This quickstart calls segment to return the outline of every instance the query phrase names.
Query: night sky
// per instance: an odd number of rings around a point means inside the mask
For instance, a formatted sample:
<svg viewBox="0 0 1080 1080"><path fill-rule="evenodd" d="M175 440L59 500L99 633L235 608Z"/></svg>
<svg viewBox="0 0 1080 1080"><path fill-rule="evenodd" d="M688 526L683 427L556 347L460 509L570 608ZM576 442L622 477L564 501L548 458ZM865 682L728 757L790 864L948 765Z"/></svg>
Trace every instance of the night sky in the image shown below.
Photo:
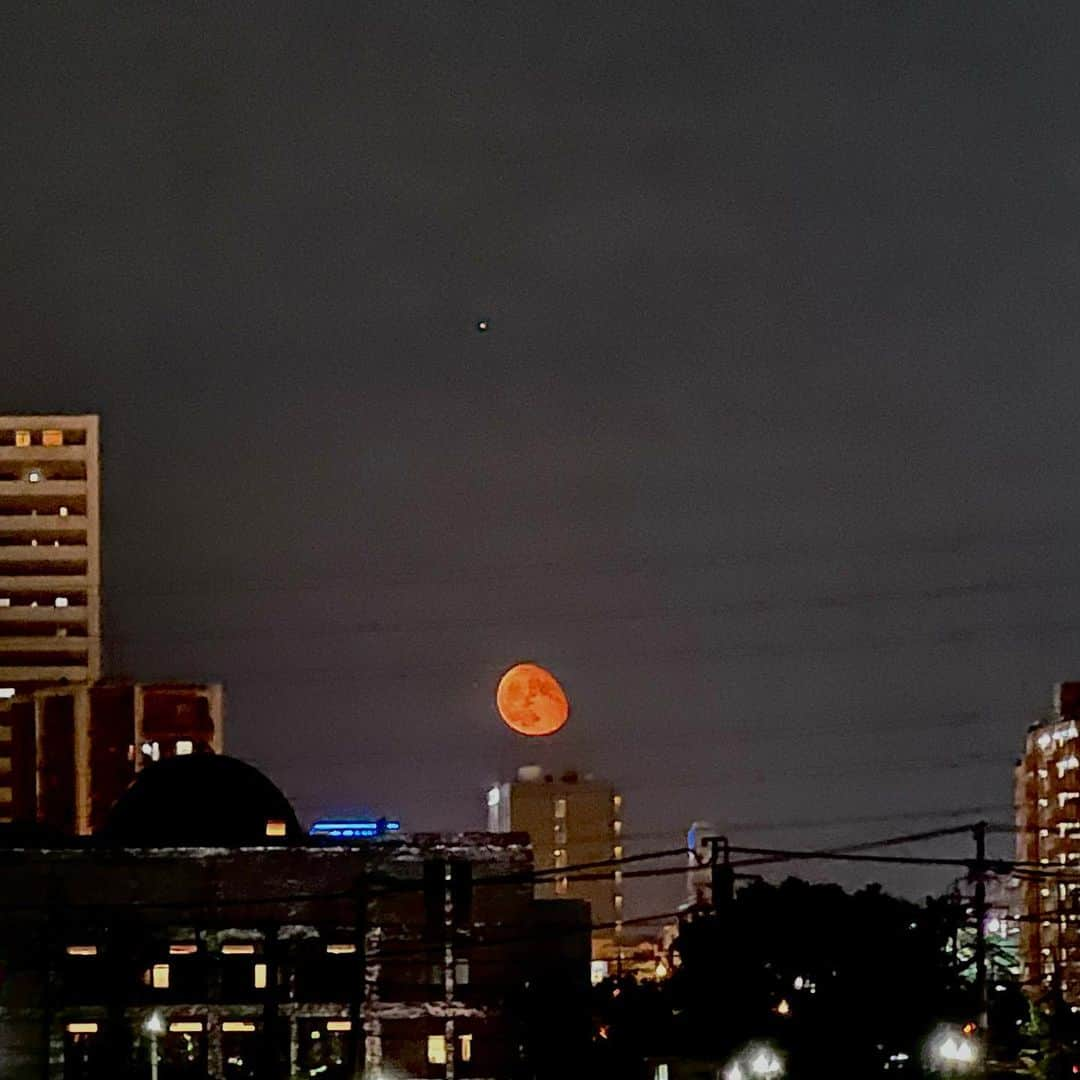
<svg viewBox="0 0 1080 1080"><path fill-rule="evenodd" d="M112 674L226 681L229 750L269 771L306 817L360 810L400 815L408 829L483 827L485 787L525 761L591 770L623 785L631 850L670 846L694 817L712 820L742 843L813 846L1011 814L1011 768L1028 722L1050 704L1053 682L1080 675L1080 454L1076 437L1080 324L1080 10L1075 3L661 3L647 4L391 4L7 5L0 17L0 405L8 411L94 411L103 414L106 645ZM530 742L502 728L492 705L498 675L522 658L551 667L572 699L571 724L551 741ZM876 877L911 894L949 884L938 875L859 868L841 879ZM672 879L637 898L636 911L671 905Z"/></svg>

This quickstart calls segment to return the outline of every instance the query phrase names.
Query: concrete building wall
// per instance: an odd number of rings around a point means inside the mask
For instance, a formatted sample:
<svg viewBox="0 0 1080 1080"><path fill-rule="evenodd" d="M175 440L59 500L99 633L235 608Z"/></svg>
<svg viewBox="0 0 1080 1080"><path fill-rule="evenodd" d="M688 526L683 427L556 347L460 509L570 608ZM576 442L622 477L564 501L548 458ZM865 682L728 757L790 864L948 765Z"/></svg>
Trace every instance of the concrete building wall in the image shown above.
<svg viewBox="0 0 1080 1080"><path fill-rule="evenodd" d="M606 931L597 933L597 942L607 937L609 944L618 939L623 909L622 871L617 868L588 871L590 880L575 880L575 874L558 875L559 868L610 860L624 856L622 809L622 798L611 783L568 773L557 779L534 766L520 768L517 780L497 786L489 794L489 825L499 830L529 833L537 870L555 871L536 884L537 898L567 897L589 902L594 926L604 926Z"/></svg>
<svg viewBox="0 0 1080 1080"><path fill-rule="evenodd" d="M583 904L540 908L531 895L526 837L471 834L453 837L424 836L345 845L234 849L0 851L0 878L13 883L4 895L10 916L0 921L0 1055L6 1080L79 1079L147 1071L145 1023L154 1012L164 1021L159 1049L168 1062L192 1061L212 1077L352 1079L361 1066L370 1075L452 1078L573 1075L588 1039L588 919ZM522 1056L541 1040L545 1054Z"/></svg>

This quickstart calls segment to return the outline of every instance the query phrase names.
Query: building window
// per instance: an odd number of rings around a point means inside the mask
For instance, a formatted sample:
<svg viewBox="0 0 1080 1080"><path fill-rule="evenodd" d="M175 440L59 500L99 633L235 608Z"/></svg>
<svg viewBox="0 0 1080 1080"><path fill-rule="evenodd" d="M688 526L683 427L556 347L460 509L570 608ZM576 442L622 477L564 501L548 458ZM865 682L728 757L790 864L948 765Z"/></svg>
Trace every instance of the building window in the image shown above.
<svg viewBox="0 0 1080 1080"><path fill-rule="evenodd" d="M75 1034L93 1034L98 1032L99 1026L97 1022L73 1022L67 1024L66 1029L68 1033Z"/></svg>
<svg viewBox="0 0 1080 1080"><path fill-rule="evenodd" d="M613 849L613 857L616 859L623 859L623 849L622 845L615 845Z"/></svg>
<svg viewBox="0 0 1080 1080"><path fill-rule="evenodd" d="M244 1021L225 1021L222 1025L222 1031L226 1033L254 1033L256 1029L255 1023Z"/></svg>
<svg viewBox="0 0 1080 1080"><path fill-rule="evenodd" d="M32 469L27 474L27 481L30 483L38 483L42 481L44 477L41 471L36 469Z"/></svg>
<svg viewBox="0 0 1080 1080"><path fill-rule="evenodd" d="M567 857L565 849L554 849L554 864L556 868L562 868L567 866Z"/></svg>
<svg viewBox="0 0 1080 1080"><path fill-rule="evenodd" d="M67 506L61 506L58 512L60 517L65 517L69 516L69 510Z"/></svg>
<svg viewBox="0 0 1080 1080"><path fill-rule="evenodd" d="M447 1050L446 1039L444 1035L431 1035L427 1037L427 1059L430 1064L441 1064L445 1065L447 1062Z"/></svg>
<svg viewBox="0 0 1080 1080"><path fill-rule="evenodd" d="M31 446L31 431L24 429L15 430L15 446L23 448Z"/></svg>
<svg viewBox="0 0 1080 1080"><path fill-rule="evenodd" d="M465 986L469 985L470 977L470 965L468 959L460 959L455 962L454 973L456 986Z"/></svg>
<svg viewBox="0 0 1080 1080"><path fill-rule="evenodd" d="M42 445L48 447L63 446L63 434L62 430L54 429L45 429L42 433Z"/></svg>
<svg viewBox="0 0 1080 1080"><path fill-rule="evenodd" d="M11 601L9 597L0 597L0 607L6 608L11 606Z"/></svg>
<svg viewBox="0 0 1080 1080"><path fill-rule="evenodd" d="M175 749L176 756L184 756L191 755L194 750L194 743L190 740L178 740Z"/></svg>
<svg viewBox="0 0 1080 1080"><path fill-rule="evenodd" d="M568 878L564 876L558 878L556 881L556 888L555 890L557 895L565 895L568 888Z"/></svg>
<svg viewBox="0 0 1080 1080"><path fill-rule="evenodd" d="M286 836L286 823L282 820L271 819L266 822L266 837L282 837Z"/></svg>
<svg viewBox="0 0 1080 1080"><path fill-rule="evenodd" d="M10 742L12 738L12 728L7 725L0 725L0 742ZM6 688L0 688L0 699L14 695L14 689L10 695L5 694Z"/></svg>
<svg viewBox="0 0 1080 1080"><path fill-rule="evenodd" d="M326 1025L326 1030L330 1032L348 1032L352 1030L352 1025L350 1020L329 1020Z"/></svg>
<svg viewBox="0 0 1080 1080"><path fill-rule="evenodd" d="M616 819L613 823L614 836L619 837L622 833L622 820Z"/></svg>
<svg viewBox="0 0 1080 1080"><path fill-rule="evenodd" d="M95 957L98 953L97 946L93 945L70 945L65 948L67 955L75 957Z"/></svg>
<svg viewBox="0 0 1080 1080"><path fill-rule="evenodd" d="M560 797L555 800L554 811L554 817L565 819L567 815L567 799Z"/></svg>
<svg viewBox="0 0 1080 1080"><path fill-rule="evenodd" d="M654 1074L654 1080L669 1080L669 1071L667 1063L661 1063L656 1066Z"/></svg>
<svg viewBox="0 0 1080 1080"><path fill-rule="evenodd" d="M192 955L198 952L198 945L191 943L170 944L169 949L170 955Z"/></svg>
<svg viewBox="0 0 1080 1080"><path fill-rule="evenodd" d="M175 1021L170 1023L168 1028L169 1032L184 1034L201 1033L203 1030L203 1024L199 1021Z"/></svg>
<svg viewBox="0 0 1080 1080"><path fill-rule="evenodd" d="M222 955L254 955L256 947L252 944L242 943L231 943L222 945Z"/></svg>
<svg viewBox="0 0 1080 1080"><path fill-rule="evenodd" d="M54 599L54 606L57 608L67 608L69 605L69 600L67 597L59 596Z"/></svg>
<svg viewBox="0 0 1080 1080"><path fill-rule="evenodd" d="M459 1056L461 1061L468 1062L472 1060L472 1042L473 1038L472 1034L462 1034L459 1038L460 1052Z"/></svg>
<svg viewBox="0 0 1080 1080"><path fill-rule="evenodd" d="M616 812L620 811L622 807L623 800L621 795L617 794L613 796L613 807Z"/></svg>
<svg viewBox="0 0 1080 1080"><path fill-rule="evenodd" d="M350 943L334 943L326 945L326 953L332 955L340 955L355 954L357 950L357 945Z"/></svg>
<svg viewBox="0 0 1080 1080"><path fill-rule="evenodd" d="M151 982L154 989L169 989L169 983L170 969L168 963L154 964L151 970Z"/></svg>
<svg viewBox="0 0 1080 1080"><path fill-rule="evenodd" d="M259 990L266 989L268 982L268 969L266 963L257 963L254 965L253 980L253 984L254 988Z"/></svg>

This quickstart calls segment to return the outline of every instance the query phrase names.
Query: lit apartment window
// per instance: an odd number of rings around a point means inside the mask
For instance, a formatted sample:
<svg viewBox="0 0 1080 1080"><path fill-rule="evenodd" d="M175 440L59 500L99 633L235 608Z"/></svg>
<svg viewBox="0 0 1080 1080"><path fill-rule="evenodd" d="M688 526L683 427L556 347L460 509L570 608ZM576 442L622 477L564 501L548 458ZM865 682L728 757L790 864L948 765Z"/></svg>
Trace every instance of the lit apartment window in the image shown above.
<svg viewBox="0 0 1080 1080"><path fill-rule="evenodd" d="M268 981L268 971L267 964L263 963L257 963L254 965L253 978L253 985L255 989L266 989Z"/></svg>
<svg viewBox="0 0 1080 1080"><path fill-rule="evenodd" d="M624 850L622 845L615 845L613 848L613 858L618 859L622 859Z"/></svg>
<svg viewBox="0 0 1080 1080"><path fill-rule="evenodd" d="M567 800L564 798L559 798L555 799L554 814L555 818L565 818L567 814Z"/></svg>
<svg viewBox="0 0 1080 1080"><path fill-rule="evenodd" d="M71 1034L93 1034L98 1032L99 1026L97 1022L71 1022L66 1025L67 1032Z"/></svg>
<svg viewBox="0 0 1080 1080"><path fill-rule="evenodd" d="M42 445L48 447L63 446L63 434L62 430L54 429L45 429L42 433Z"/></svg>
<svg viewBox="0 0 1080 1080"><path fill-rule="evenodd" d="M230 943L223 945L221 950L223 955L254 955L256 947L252 944L242 943Z"/></svg>
<svg viewBox="0 0 1080 1080"><path fill-rule="evenodd" d="M355 954L357 950L357 945L350 943L332 943L326 945L326 952L331 955L344 955Z"/></svg>
<svg viewBox="0 0 1080 1080"><path fill-rule="evenodd" d="M329 1020L326 1025L326 1030L330 1032L348 1032L352 1030L352 1023L348 1020Z"/></svg>
<svg viewBox="0 0 1080 1080"><path fill-rule="evenodd" d="M6 608L11 606L11 599L8 597L0 597L0 607Z"/></svg>
<svg viewBox="0 0 1080 1080"><path fill-rule="evenodd" d="M445 1036L441 1035L431 1035L427 1037L427 1059L430 1064L441 1064L445 1065L447 1062L447 1049Z"/></svg>
<svg viewBox="0 0 1080 1080"><path fill-rule="evenodd" d="M470 965L468 959L459 959L455 962L454 971L455 984L459 986L468 986L470 979Z"/></svg>
<svg viewBox="0 0 1080 1080"><path fill-rule="evenodd" d="M151 982L154 989L168 989L170 971L168 963L154 964L151 970Z"/></svg>
<svg viewBox="0 0 1080 1080"><path fill-rule="evenodd" d="M169 951L170 955L192 955L198 952L198 945L190 943L178 943L169 945Z"/></svg>
<svg viewBox="0 0 1080 1080"><path fill-rule="evenodd" d="M67 506L61 506L58 512L60 517L65 517L69 516L69 510Z"/></svg>
<svg viewBox="0 0 1080 1080"><path fill-rule="evenodd" d="M616 894L614 898L614 902L616 911L620 913L622 909L623 905L623 896L620 894Z"/></svg>
<svg viewBox="0 0 1080 1080"><path fill-rule="evenodd" d="M54 606L57 608L65 608L69 606L69 600L67 597L59 596L54 599Z"/></svg>
<svg viewBox="0 0 1080 1080"><path fill-rule="evenodd" d="M20 448L29 447L31 444L31 431L24 429L15 430L15 446Z"/></svg>
<svg viewBox="0 0 1080 1080"><path fill-rule="evenodd" d="M286 823L282 820L275 820L271 819L266 822L265 832L267 837L284 837L286 834Z"/></svg>
<svg viewBox="0 0 1080 1080"><path fill-rule="evenodd" d="M11 687L0 687L0 700L12 699L15 695L15 688Z"/></svg>
<svg viewBox="0 0 1080 1080"><path fill-rule="evenodd" d="M65 948L67 955L75 957L95 957L98 953L97 946L93 945L70 945Z"/></svg>
<svg viewBox="0 0 1080 1080"><path fill-rule="evenodd" d="M614 835L617 837L621 836L622 832L622 826L623 824L621 820L614 820L613 825Z"/></svg>
<svg viewBox="0 0 1080 1080"><path fill-rule="evenodd" d="M661 1063L656 1066L654 1073L654 1080L669 1080L669 1071L667 1063Z"/></svg>
<svg viewBox="0 0 1080 1080"><path fill-rule="evenodd" d="M194 743L190 740L178 740L175 749L176 756L184 756L191 755L194 750Z"/></svg>
<svg viewBox="0 0 1080 1080"><path fill-rule="evenodd" d="M43 479L43 475L40 470L34 469L27 472L27 481L31 483L40 483Z"/></svg>
<svg viewBox="0 0 1080 1080"><path fill-rule="evenodd" d="M556 881L556 886L555 890L557 895L565 895L568 889L568 878L564 876L558 878Z"/></svg>
<svg viewBox="0 0 1080 1080"><path fill-rule="evenodd" d="M567 857L565 849L555 849L554 854L554 864L556 868L564 868L567 864Z"/></svg>
<svg viewBox="0 0 1080 1080"><path fill-rule="evenodd" d="M460 1049L459 1056L461 1061L468 1062L472 1060L472 1042L473 1038L472 1034L462 1034L459 1038L459 1043Z"/></svg>
<svg viewBox="0 0 1080 1080"><path fill-rule="evenodd" d="M613 796L613 807L616 812L620 811L622 807L623 800L621 795L617 794Z"/></svg>
<svg viewBox="0 0 1080 1080"><path fill-rule="evenodd" d="M225 1021L222 1025L222 1031L226 1033L252 1033L257 1029L254 1023L246 1021Z"/></svg>
<svg viewBox="0 0 1080 1080"><path fill-rule="evenodd" d="M174 1021L169 1024L169 1031L175 1033L199 1033L203 1031L203 1024L199 1021Z"/></svg>

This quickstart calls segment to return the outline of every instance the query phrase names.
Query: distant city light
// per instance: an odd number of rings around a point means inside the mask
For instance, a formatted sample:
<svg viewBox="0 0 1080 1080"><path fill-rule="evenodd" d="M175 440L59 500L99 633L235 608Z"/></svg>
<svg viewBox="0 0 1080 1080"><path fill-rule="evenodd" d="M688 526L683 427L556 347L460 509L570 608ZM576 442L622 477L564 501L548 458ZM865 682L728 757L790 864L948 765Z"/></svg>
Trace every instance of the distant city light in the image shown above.
<svg viewBox="0 0 1080 1080"><path fill-rule="evenodd" d="M357 838L370 838L400 831L401 826L399 821L382 818L374 820L321 820L314 823L308 833L314 837Z"/></svg>

